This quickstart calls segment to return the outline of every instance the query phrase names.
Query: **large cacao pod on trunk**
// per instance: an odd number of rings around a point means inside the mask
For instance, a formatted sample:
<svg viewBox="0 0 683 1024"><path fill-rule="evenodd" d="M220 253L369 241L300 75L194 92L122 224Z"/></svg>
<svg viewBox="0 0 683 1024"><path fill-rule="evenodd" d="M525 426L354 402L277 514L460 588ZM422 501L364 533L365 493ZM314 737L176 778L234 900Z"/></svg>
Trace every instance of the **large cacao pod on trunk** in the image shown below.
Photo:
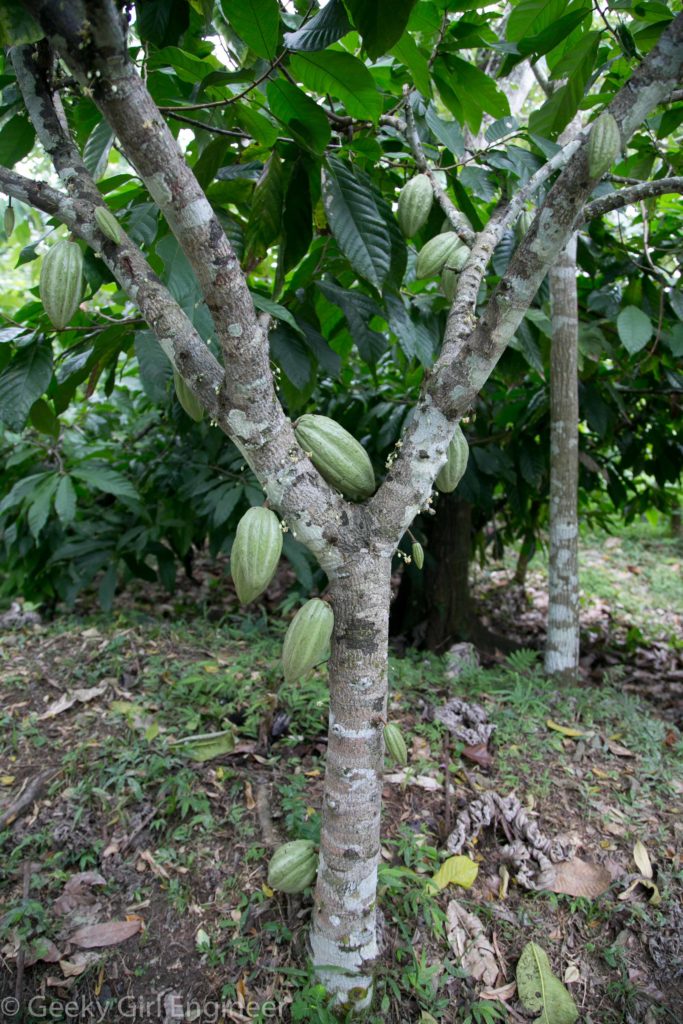
<svg viewBox="0 0 683 1024"><path fill-rule="evenodd" d="M456 271L461 270L469 255L469 250L454 231L447 231L432 238L423 246L418 255L415 268L416 277L420 278L431 277L441 272L446 266Z"/></svg>
<svg viewBox="0 0 683 1024"><path fill-rule="evenodd" d="M619 155L621 150L621 138L619 128L613 115L605 110L596 120L591 129L588 142L588 165L590 177L598 178L607 172Z"/></svg>
<svg viewBox="0 0 683 1024"><path fill-rule="evenodd" d="M318 864L318 856L314 843L309 840L296 840L284 844L277 849L271 858L268 869L267 882L272 889L288 893L299 893L312 884L316 876Z"/></svg>
<svg viewBox="0 0 683 1024"><path fill-rule="evenodd" d="M374 492L376 484L372 465L367 453L360 443L336 421L322 415L304 414L294 425L297 441L324 478L344 495L354 500L361 500L368 497Z"/></svg>
<svg viewBox="0 0 683 1024"><path fill-rule="evenodd" d="M66 327L72 318L80 302L82 291L83 258L81 250L77 244L69 241L61 240L51 247L43 258L40 271L39 290L41 301L47 315L54 326L59 329Z"/></svg>
<svg viewBox="0 0 683 1024"><path fill-rule="evenodd" d="M278 518L271 510L261 507L255 507L248 510L239 521L231 553L231 572L240 603L248 604L265 591L273 577L281 555L283 540L282 530Z"/></svg>
<svg viewBox="0 0 683 1024"><path fill-rule="evenodd" d="M286 633L283 648L283 660L285 683L293 682L306 675L328 656L330 640L334 623L334 616L331 608L325 601L315 598L306 602L297 612Z"/></svg>
<svg viewBox="0 0 683 1024"><path fill-rule="evenodd" d="M388 723L384 728L384 740L387 753L394 762L400 765L406 765L408 761L407 745L399 727L393 723Z"/></svg>
<svg viewBox="0 0 683 1024"><path fill-rule="evenodd" d="M95 218L97 225L102 233L109 239L118 244L120 243L122 237L120 227L114 214L106 207L97 207L95 211Z"/></svg>
<svg viewBox="0 0 683 1024"><path fill-rule="evenodd" d="M453 439L449 445L446 464L441 469L436 479L436 488L443 493L449 493L455 490L466 469L469 453L469 445L458 423Z"/></svg>
<svg viewBox="0 0 683 1024"><path fill-rule="evenodd" d="M431 183L426 174L419 174L412 178L402 189L399 195L398 206L398 221L402 231L408 237L413 237L425 224L429 216L433 201L433 192Z"/></svg>
<svg viewBox="0 0 683 1024"><path fill-rule="evenodd" d="M180 374L174 368L173 375L176 395L181 406L188 416L196 422L200 422L203 418L204 410L202 406Z"/></svg>

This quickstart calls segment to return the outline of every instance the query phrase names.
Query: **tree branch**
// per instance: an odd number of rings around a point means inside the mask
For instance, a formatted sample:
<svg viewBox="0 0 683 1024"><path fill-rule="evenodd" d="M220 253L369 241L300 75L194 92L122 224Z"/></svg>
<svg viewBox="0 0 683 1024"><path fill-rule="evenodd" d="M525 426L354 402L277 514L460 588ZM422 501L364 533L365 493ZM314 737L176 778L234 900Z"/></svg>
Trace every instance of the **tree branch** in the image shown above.
<svg viewBox="0 0 683 1024"><path fill-rule="evenodd" d="M636 203L644 199L665 194L683 194L683 177L668 177L656 180L640 183L594 200L586 205L580 215L580 221L587 221L619 208Z"/></svg>

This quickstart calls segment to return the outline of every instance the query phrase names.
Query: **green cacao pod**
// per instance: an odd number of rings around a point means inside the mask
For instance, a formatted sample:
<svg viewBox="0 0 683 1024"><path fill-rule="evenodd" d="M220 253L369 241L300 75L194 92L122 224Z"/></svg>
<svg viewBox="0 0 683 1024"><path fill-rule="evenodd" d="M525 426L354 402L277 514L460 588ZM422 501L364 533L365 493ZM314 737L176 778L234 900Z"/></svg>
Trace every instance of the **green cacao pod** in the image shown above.
<svg viewBox="0 0 683 1024"><path fill-rule="evenodd" d="M114 214L106 207L96 207L95 214L95 218L97 225L102 233L113 242L119 244L122 236L119 224Z"/></svg>
<svg viewBox="0 0 683 1024"><path fill-rule="evenodd" d="M588 166L590 177L599 178L608 171L621 151L621 138L618 125L613 115L606 111L597 118L592 127L588 142Z"/></svg>
<svg viewBox="0 0 683 1024"><path fill-rule="evenodd" d="M430 277L441 272L444 267L448 266L455 270L461 269L470 251L453 231L447 231L432 238L424 245L417 257L415 272L418 278Z"/></svg>
<svg viewBox="0 0 683 1024"><path fill-rule="evenodd" d="M436 488L443 493L449 493L455 490L466 469L469 453L469 447L463 432L458 424L453 438L449 445L446 464L441 469L436 479Z"/></svg>
<svg viewBox="0 0 683 1024"><path fill-rule="evenodd" d="M307 840L296 840L284 844L278 848L270 859L267 878L268 885L273 889L287 893L300 893L313 883L317 874L318 858L314 842Z"/></svg>
<svg viewBox="0 0 683 1024"><path fill-rule="evenodd" d="M318 664L328 656L330 641L334 623L334 616L331 608L325 601L315 598L307 601L295 615L286 633L283 648L283 660L285 683L293 682L306 675Z"/></svg>
<svg viewBox="0 0 683 1024"><path fill-rule="evenodd" d="M15 213L14 209L11 205L7 205L4 212L4 228L6 236L9 239L13 232L15 224Z"/></svg>
<svg viewBox="0 0 683 1024"><path fill-rule="evenodd" d="M44 309L53 325L60 329L66 327L72 318L79 304L82 293L83 256L80 247L74 242L63 240L51 247L43 258L40 272L39 289L40 296Z"/></svg>
<svg viewBox="0 0 683 1024"><path fill-rule="evenodd" d="M400 765L406 765L408 762L408 753L406 743L399 727L393 723L388 723L384 729L384 740L387 753L394 762Z"/></svg>
<svg viewBox="0 0 683 1024"><path fill-rule="evenodd" d="M403 188L399 194L398 207L398 221L402 231L408 237L414 236L425 224L429 216L433 201L433 192L431 183L426 174L419 174L411 179Z"/></svg>
<svg viewBox="0 0 683 1024"><path fill-rule="evenodd" d="M176 395L181 406L188 416L196 422L200 422L203 418L204 410L202 406L188 385L174 368L173 375Z"/></svg>
<svg viewBox="0 0 683 1024"><path fill-rule="evenodd" d="M250 509L243 515L238 524L231 554L231 572L240 603L248 604L265 591L276 570L282 550L283 536L278 518L271 510L261 507L255 507Z"/></svg>
<svg viewBox="0 0 683 1024"><path fill-rule="evenodd" d="M528 210L523 210L518 219L515 228L515 232L519 240L523 239L529 230L534 219L534 213Z"/></svg>
<svg viewBox="0 0 683 1024"><path fill-rule="evenodd" d="M336 421L322 415L304 414L294 425L296 438L303 450L310 454L311 460L324 478L334 487L347 497L356 500L367 498L374 492L376 484L372 465L366 451L358 441Z"/></svg>
<svg viewBox="0 0 683 1024"><path fill-rule="evenodd" d="M412 559L417 569L422 570L424 563L424 551L422 545L416 541L412 545Z"/></svg>
<svg viewBox="0 0 683 1024"><path fill-rule="evenodd" d="M458 276L457 272L449 267L444 267L441 278L441 289L445 297L452 303L455 297L458 280Z"/></svg>

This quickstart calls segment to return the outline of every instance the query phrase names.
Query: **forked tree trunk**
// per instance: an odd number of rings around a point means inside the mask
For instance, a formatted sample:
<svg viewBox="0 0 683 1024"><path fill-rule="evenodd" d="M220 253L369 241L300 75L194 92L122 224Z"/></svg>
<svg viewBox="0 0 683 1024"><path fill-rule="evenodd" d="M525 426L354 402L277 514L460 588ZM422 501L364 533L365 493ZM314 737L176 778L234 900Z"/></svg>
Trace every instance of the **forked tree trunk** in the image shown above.
<svg viewBox="0 0 683 1024"><path fill-rule="evenodd" d="M360 1008L369 1004L372 993L371 966L377 955L376 920L376 892L379 851L384 748L383 729L386 718L388 678L388 630L391 559L365 554L336 573L330 581L329 593L335 617L331 659L329 663L330 705L328 745L322 816L320 859L310 942L317 977L338 999Z"/></svg>
<svg viewBox="0 0 683 1024"><path fill-rule="evenodd" d="M577 500L578 478L578 311L576 277L576 235L560 255L549 275L552 323L552 339L550 369L551 408L550 501L549 601L545 664L546 674L567 682L575 681L578 673L579 649L578 513Z"/></svg>

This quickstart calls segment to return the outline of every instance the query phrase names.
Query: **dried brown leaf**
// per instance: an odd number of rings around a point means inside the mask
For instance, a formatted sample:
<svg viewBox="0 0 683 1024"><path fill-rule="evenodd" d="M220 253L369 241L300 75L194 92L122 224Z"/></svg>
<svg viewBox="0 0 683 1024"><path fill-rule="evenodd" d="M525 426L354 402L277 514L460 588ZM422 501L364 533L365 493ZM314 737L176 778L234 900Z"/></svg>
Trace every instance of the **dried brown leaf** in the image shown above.
<svg viewBox="0 0 683 1024"><path fill-rule="evenodd" d="M600 895L608 889L612 879L611 873L605 866L587 861L575 857L567 861L561 862L539 876L538 883L539 887L553 892L591 899Z"/></svg>
<svg viewBox="0 0 683 1024"><path fill-rule="evenodd" d="M68 941L73 944L85 949L116 945L121 943L139 933L144 928L141 918L127 921L112 921L84 927L79 929L71 935Z"/></svg>

